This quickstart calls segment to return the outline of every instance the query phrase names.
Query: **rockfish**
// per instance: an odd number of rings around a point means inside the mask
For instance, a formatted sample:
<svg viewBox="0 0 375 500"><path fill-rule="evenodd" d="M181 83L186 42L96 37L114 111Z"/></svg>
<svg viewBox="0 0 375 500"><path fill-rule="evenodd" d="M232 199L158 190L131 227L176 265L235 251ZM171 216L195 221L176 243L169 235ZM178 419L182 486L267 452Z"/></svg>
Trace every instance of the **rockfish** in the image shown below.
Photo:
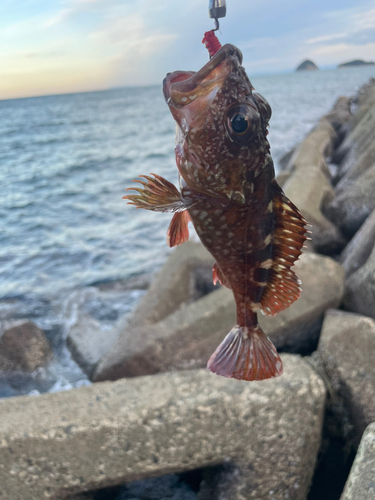
<svg viewBox="0 0 375 500"><path fill-rule="evenodd" d="M291 268L300 255L305 239L305 219L277 184L267 136L271 110L267 101L254 90L242 66L242 54L235 46L227 44L218 51L203 68L196 72L177 71L167 75L163 83L164 96L177 125L175 154L180 178L180 190L165 179L155 174L143 176L142 188L133 188L139 193L123 197L138 208L163 212L175 212L166 235L170 248L183 243L189 238L188 223L192 222L201 241L214 258L213 279L232 290L237 307L237 322L208 361L208 368L217 375L244 380L261 380L282 375L282 362L274 346L259 326L257 316L259 311L267 315L274 315L290 306L300 295L300 282Z"/></svg>

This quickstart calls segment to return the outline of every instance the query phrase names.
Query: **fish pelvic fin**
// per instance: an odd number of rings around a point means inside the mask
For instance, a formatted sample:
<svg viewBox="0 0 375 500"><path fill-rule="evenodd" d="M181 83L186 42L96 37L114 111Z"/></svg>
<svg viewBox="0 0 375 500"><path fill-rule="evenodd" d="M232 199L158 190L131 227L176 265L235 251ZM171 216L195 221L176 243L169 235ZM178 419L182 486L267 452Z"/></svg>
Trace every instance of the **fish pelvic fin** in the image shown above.
<svg viewBox="0 0 375 500"><path fill-rule="evenodd" d="M274 180L275 195L272 202L276 217L275 230L273 244L272 256L270 260L262 263L264 272L268 269L266 281L267 283L260 302L262 311L267 315L275 315L289 307L295 301L300 297L302 290L300 286L301 282L291 268L298 259L302 252L301 250L306 239L306 227L307 222L297 208L285 195Z"/></svg>
<svg viewBox="0 0 375 500"><path fill-rule="evenodd" d="M239 380L256 381L267 379L280 376L283 372L283 365L275 347L258 325L251 327L243 327L235 325L209 359L207 366L210 371L218 375L229 378L234 378Z"/></svg>
<svg viewBox="0 0 375 500"><path fill-rule="evenodd" d="M167 243L170 248L180 245L184 243L189 240L189 235L188 224L191 220L190 216L187 210L182 212L178 212L174 214L168 229L167 234Z"/></svg>
<svg viewBox="0 0 375 500"><path fill-rule="evenodd" d="M230 283L229 281L222 272L220 268L216 262L215 262L212 270L213 284L216 285L218 281L222 285L230 289L232 288Z"/></svg>
<svg viewBox="0 0 375 500"><path fill-rule="evenodd" d="M135 207L160 212L180 212L185 210L193 205L192 200L183 200L180 193L175 186L164 178L156 174L150 174L154 177L143 175L138 176L146 179L147 182L136 180L132 181L142 185L142 188L128 188L127 190L137 191L139 194L135 194L123 196L123 199L129 200L128 204L134 205Z"/></svg>

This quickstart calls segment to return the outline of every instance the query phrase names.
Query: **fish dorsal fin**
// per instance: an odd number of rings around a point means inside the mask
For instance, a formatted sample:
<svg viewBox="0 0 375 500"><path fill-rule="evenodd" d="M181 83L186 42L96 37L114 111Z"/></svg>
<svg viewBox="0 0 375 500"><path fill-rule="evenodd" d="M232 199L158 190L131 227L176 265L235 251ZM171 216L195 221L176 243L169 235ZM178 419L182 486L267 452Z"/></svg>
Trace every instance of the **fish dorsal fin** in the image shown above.
<svg viewBox="0 0 375 500"><path fill-rule="evenodd" d="M191 219L189 214L187 210L175 213L172 219L167 232L167 243L171 248L180 245L184 243L189 240L189 235L188 224Z"/></svg>
<svg viewBox="0 0 375 500"><path fill-rule="evenodd" d="M213 284L216 285L218 281L222 285L230 289L231 289L231 285L227 279L223 274L217 263L215 262L213 266L212 272L213 276Z"/></svg>
<svg viewBox="0 0 375 500"><path fill-rule="evenodd" d="M301 249L306 239L306 230L305 226L307 222L294 204L288 199L274 180L274 188L273 207L275 215L275 229L273 241L272 257L267 261L263 262L260 267L269 270L265 281L267 282L260 302L262 311L267 315L275 315L281 311L289 307L294 301L298 299L301 293L300 282L294 272L291 268L302 253Z"/></svg>

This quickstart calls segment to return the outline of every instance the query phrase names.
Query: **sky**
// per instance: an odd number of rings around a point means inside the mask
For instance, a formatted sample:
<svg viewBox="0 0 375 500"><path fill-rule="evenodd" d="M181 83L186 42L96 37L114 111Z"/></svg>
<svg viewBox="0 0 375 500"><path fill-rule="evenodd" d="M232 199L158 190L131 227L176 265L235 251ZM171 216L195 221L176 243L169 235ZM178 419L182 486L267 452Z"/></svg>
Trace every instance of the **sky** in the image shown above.
<svg viewBox="0 0 375 500"><path fill-rule="evenodd" d="M207 53L201 42L204 32L213 28L213 21L207 16L208 0L0 0L0 99L107 89L111 87L160 84L166 73L177 70L198 70L207 60ZM244 56L244 66L250 75L291 71L306 58L311 59L320 67L329 67L353 59L375 60L375 0L227 0L227 17L221 20L219 38L222 44L232 43L240 48Z"/></svg>

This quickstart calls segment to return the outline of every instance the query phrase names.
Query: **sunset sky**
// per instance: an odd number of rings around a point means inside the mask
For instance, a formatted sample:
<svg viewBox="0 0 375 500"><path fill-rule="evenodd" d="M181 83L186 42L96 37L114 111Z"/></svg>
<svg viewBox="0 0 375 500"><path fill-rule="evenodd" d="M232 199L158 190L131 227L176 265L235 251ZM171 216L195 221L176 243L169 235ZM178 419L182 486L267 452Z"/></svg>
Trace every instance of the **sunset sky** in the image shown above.
<svg viewBox="0 0 375 500"><path fill-rule="evenodd" d="M96 90L125 85L147 85L160 83L167 72L179 69L196 70L208 59L201 41L204 32L214 26L207 13L208 0L0 0L0 99L28 96ZM219 37L222 43L230 42L238 46L244 54L244 65L250 74L274 73L292 70L304 59L310 58L323 68L357 58L375 60L375 1L349 0L227 0L227 17L221 21L221 33Z"/></svg>

